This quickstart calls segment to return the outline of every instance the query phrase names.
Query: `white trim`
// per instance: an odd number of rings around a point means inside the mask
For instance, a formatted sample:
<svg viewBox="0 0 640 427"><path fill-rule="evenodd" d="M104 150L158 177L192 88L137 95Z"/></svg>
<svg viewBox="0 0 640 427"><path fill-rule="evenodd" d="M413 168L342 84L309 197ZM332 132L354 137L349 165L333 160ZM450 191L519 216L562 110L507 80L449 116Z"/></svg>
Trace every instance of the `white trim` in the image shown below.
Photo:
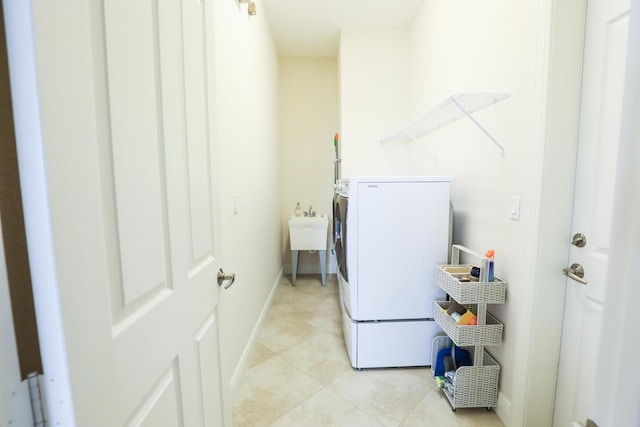
<svg viewBox="0 0 640 427"><path fill-rule="evenodd" d="M75 426L74 412L67 359L58 286L45 165L40 113L40 105L33 24L32 2L20 0L3 0L4 7L14 119L27 242L34 296L34 300L45 381L45 398L48 411L47 418L49 425Z"/></svg>
<svg viewBox="0 0 640 427"><path fill-rule="evenodd" d="M534 249L530 259L534 260L531 271L527 300L532 302L528 307L523 307L518 328L519 341L516 347L513 394L514 412L509 420L501 417L507 426L534 426L551 425L553 412L562 327L565 280L560 271L568 256L572 206L574 183L582 58L582 46L586 5L585 0L548 0L540 3L538 23L539 31L538 71L535 87L536 100L534 126L537 131L531 155L532 162L530 175L539 177L531 189L536 211L528 246ZM566 236L566 242L557 236Z"/></svg>
<svg viewBox="0 0 640 427"><path fill-rule="evenodd" d="M499 393L497 405L495 409L495 412L501 420L509 420L511 417L511 402L503 393Z"/></svg>
<svg viewBox="0 0 640 427"><path fill-rule="evenodd" d="M531 162L529 175L540 178L531 183L531 206L534 210L532 228L529 232L530 243L533 253L527 255L534 257L538 253L534 250L539 247L539 222L540 217L543 180L542 175L545 145L543 143L545 137L548 96L547 90L549 78L548 70L549 66L550 32L553 0L539 1L538 18L538 34L536 58L537 69L535 74L534 93L537 97L534 101L533 112L533 124L532 128L536 130L533 140L530 156ZM531 350L535 343L532 337L534 326L536 309L535 302L535 270L532 265L531 274L532 280L527 283L528 291L525 299L532 302L528 307L523 307L522 321L518 323L518 336L522 338L515 345L514 381L512 391L512 397L515 407L510 418L505 418L503 412L495 411L505 425L525 425L529 404L529 394L531 386L529 373L532 365Z"/></svg>

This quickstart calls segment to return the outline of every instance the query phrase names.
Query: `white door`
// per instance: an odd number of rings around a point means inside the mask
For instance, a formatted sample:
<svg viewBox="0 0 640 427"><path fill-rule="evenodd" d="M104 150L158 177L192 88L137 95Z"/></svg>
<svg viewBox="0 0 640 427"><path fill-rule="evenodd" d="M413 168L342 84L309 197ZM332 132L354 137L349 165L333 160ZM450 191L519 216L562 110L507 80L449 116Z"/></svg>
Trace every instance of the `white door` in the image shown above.
<svg viewBox="0 0 640 427"><path fill-rule="evenodd" d="M22 382L20 371L9 292L1 224L0 226L0 349L0 405L0 426L24 426L33 425L28 389L26 382Z"/></svg>
<svg viewBox="0 0 640 427"><path fill-rule="evenodd" d="M47 234L33 224L33 218L46 212L33 212L30 170L44 173L46 208L50 209L43 228L50 228L54 276L41 281L38 272L34 273L38 319L41 332L56 327L55 311L59 307L62 348L47 344L43 352L49 425L106 426L230 426L227 393L220 376L217 272L219 268L215 229L217 211L214 194L213 99L211 1L184 0L111 0L102 2L32 2L35 57L39 111L31 125L41 130L41 142L21 137L23 128L17 125L21 176L26 191L27 231L31 258L41 263ZM72 401L57 397L56 384L68 382ZM44 301L41 296L51 279L59 300ZM61 358L65 360L69 376L54 369ZM43 165L29 157L41 146ZM55 418L71 411L73 420ZM22 110L16 112L16 122L24 118ZM12 73L12 80L24 76ZM28 56L30 49L18 52Z"/></svg>
<svg viewBox="0 0 640 427"><path fill-rule="evenodd" d="M567 426L574 421L585 423L590 415L594 388L597 384L596 367L598 357L607 271L618 148L620 133L624 78L626 63L630 0L595 0L587 2L587 8L577 167L571 238L580 232L586 237L586 244L572 244L567 267L578 264L583 267L585 285L569 277L566 282L565 308L554 417L554 426Z"/></svg>

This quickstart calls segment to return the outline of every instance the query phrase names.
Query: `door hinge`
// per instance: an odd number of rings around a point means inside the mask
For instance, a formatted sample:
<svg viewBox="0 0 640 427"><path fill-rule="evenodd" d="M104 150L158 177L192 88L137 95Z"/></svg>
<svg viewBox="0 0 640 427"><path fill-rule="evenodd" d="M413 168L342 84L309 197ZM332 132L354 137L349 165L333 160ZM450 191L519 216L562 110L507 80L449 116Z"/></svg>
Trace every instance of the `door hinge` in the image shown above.
<svg viewBox="0 0 640 427"><path fill-rule="evenodd" d="M44 414L45 414L40 384L40 378L43 377L36 372L28 373L27 379L33 419L33 427L44 427L46 424Z"/></svg>

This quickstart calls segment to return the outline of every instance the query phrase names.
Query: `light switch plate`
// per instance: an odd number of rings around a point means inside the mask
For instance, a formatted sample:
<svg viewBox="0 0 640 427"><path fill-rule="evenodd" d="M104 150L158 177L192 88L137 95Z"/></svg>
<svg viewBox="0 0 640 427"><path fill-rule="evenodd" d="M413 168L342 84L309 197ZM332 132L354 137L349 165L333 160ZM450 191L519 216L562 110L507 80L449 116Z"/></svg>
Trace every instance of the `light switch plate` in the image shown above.
<svg viewBox="0 0 640 427"><path fill-rule="evenodd" d="M510 219L516 221L520 220L520 206L521 198L518 196L512 196L511 198L510 213Z"/></svg>

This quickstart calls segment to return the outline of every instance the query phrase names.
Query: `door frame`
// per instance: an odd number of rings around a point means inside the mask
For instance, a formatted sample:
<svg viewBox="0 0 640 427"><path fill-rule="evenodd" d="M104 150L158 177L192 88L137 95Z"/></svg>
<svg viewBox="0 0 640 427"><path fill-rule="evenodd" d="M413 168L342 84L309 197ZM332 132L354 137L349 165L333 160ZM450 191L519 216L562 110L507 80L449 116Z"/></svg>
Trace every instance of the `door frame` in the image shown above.
<svg viewBox="0 0 640 427"><path fill-rule="evenodd" d="M524 307L518 325L519 340L515 348L514 379L512 401L514 412L504 422L511 425L534 426L551 425L555 398L555 390L560 349L565 293L565 276L560 273L568 260L577 150L584 30L586 14L586 0L548 0L541 3L538 17L539 27L537 62L539 70L535 84L535 124L537 131L534 140L539 141L532 150L532 169L536 178L532 185L532 205L537 210L527 240L531 247L527 252L533 263L525 301L532 301L528 307Z"/></svg>
<svg viewBox="0 0 640 427"><path fill-rule="evenodd" d="M513 401L514 411L509 418L510 424L527 426L552 425L565 298L566 277L560 273L568 262L578 139L579 109L584 32L586 13L586 0L548 0L541 6L539 18L540 37L539 62L542 68L536 86L537 105L539 110L537 119L540 143L536 150L534 170L540 171L534 187L535 222L530 233L533 265L528 300L533 303L524 310L517 332L521 338L516 348L515 379ZM608 286L604 309L606 314L618 310L619 321L633 319L634 314L630 306L621 307L609 296L632 291L622 282L612 282ZM630 207L637 206L640 200L637 193L626 191L624 200L619 200L614 207L614 218L623 218ZM634 253L640 253L640 244L631 240L630 233L617 233L611 248L621 245ZM609 272L617 271L621 276L631 277L631 265L623 263L624 259L614 259L609 266ZM637 149L630 144L620 146L619 159L637 159ZM610 394L617 385L617 377L606 375L599 378L609 381L610 387L598 387ZM608 342L609 352L622 356L622 340ZM640 0L632 0L632 14L638 15ZM631 32L639 33L639 19L631 21ZM603 412L600 407L593 407L596 414ZM633 125L628 118L623 124L629 127ZM606 356L602 343L600 357Z"/></svg>
<svg viewBox="0 0 640 427"><path fill-rule="evenodd" d="M56 266L46 172L44 165L44 149L40 115L40 103L38 91L37 70L32 8L31 3L18 0L3 0L4 9L16 139L25 222L35 307L45 382L44 398L48 412L49 422L55 421L62 425L75 426L74 411L65 346L65 342Z"/></svg>
<svg viewBox="0 0 640 427"><path fill-rule="evenodd" d="M6 265L6 260L3 235L0 217L0 341L4 345L0 354L0 397L0 422L3 426L12 423L21 426L34 424L27 380L22 381L11 302L9 284Z"/></svg>

